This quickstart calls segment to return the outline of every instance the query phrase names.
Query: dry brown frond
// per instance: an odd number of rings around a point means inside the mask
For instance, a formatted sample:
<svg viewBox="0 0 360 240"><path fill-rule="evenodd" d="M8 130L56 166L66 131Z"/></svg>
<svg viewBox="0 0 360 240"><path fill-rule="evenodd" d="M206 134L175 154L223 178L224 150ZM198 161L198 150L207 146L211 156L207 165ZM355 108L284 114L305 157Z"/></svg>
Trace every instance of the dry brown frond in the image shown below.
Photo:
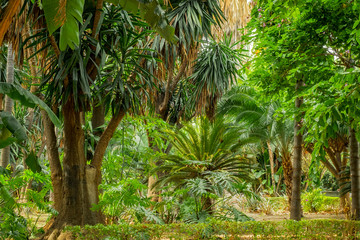
<svg viewBox="0 0 360 240"><path fill-rule="evenodd" d="M66 19L66 10L67 0L60 0L59 3L59 9L58 7L57 12L54 18L54 21L56 25L58 24L62 26L65 23Z"/></svg>
<svg viewBox="0 0 360 240"><path fill-rule="evenodd" d="M3 41L5 37L5 36L9 30L10 27L16 17L16 15L18 12L22 2L21 0L12 0L14 1L9 1L7 6L2 15L2 19L0 23L0 44L1 46Z"/></svg>
<svg viewBox="0 0 360 240"><path fill-rule="evenodd" d="M220 37L224 34L233 34L233 41L237 41L240 35L238 29L245 27L250 18L251 8L247 0L221 0L220 3L221 8L223 11L226 19L220 27L213 27L213 32L215 36Z"/></svg>

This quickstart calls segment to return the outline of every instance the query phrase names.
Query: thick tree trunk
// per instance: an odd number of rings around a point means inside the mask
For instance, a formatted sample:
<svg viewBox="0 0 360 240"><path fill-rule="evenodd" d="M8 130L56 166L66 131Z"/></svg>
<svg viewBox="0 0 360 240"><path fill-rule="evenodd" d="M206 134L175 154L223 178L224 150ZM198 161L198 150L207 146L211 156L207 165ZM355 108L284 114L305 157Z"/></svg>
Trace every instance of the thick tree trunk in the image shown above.
<svg viewBox="0 0 360 240"><path fill-rule="evenodd" d="M148 186L147 197L151 199L151 201L156 202L160 201L159 200L159 196L157 192L153 189L153 185L154 185L157 179L156 176L151 175L150 177L149 175L148 182Z"/></svg>
<svg viewBox="0 0 360 240"><path fill-rule="evenodd" d="M11 43L10 42L8 46L7 61L7 83L13 83L14 81L14 54ZM10 159L10 146L6 146L8 147L3 148L1 152L1 165L2 167L6 168L9 163ZM11 113L13 108L13 100L7 96L5 98L5 104L4 111L9 112Z"/></svg>
<svg viewBox="0 0 360 240"><path fill-rule="evenodd" d="M88 192L86 188L86 179L85 172L86 162L84 150L84 135L81 124L80 112L76 111L72 100L68 100L68 102L63 106L64 126L64 147L63 170L62 178L63 180L63 195L62 208L59 215L59 219L71 225L83 225L86 223L93 224L97 221L93 219L84 218L89 210L90 205L88 196Z"/></svg>
<svg viewBox="0 0 360 240"><path fill-rule="evenodd" d="M351 127L350 126L349 133L349 139L350 157L350 161L351 183L352 202L351 213L351 218L354 220L360 220L360 175L359 170L360 170L359 166L360 162L359 161L359 157L358 142L356 138L355 131L356 130Z"/></svg>
<svg viewBox="0 0 360 240"><path fill-rule="evenodd" d="M62 168L59 156L58 148L57 143L57 138L55 132L55 127L48 116L46 112L43 110L41 111L44 129L45 141L47 150L47 154L50 165L51 177L53 188L53 195L54 207L56 211L60 212L62 205Z"/></svg>
<svg viewBox="0 0 360 240"><path fill-rule="evenodd" d="M298 116L295 116L294 137L294 150L293 167L292 190L291 206L290 213L290 219L300 221L302 213L301 206L301 173L302 151L302 135L300 132L301 126L301 121ZM300 109L302 102L302 98L297 97L295 101L295 107ZM296 91L302 86L303 82L301 81L297 81L296 86Z"/></svg>
<svg viewBox="0 0 360 240"><path fill-rule="evenodd" d="M270 141L267 141L267 142L269 157L271 172L271 176L273 189L275 197L277 195L277 191L276 186L275 177L274 160L274 155L272 150L271 147Z"/></svg>

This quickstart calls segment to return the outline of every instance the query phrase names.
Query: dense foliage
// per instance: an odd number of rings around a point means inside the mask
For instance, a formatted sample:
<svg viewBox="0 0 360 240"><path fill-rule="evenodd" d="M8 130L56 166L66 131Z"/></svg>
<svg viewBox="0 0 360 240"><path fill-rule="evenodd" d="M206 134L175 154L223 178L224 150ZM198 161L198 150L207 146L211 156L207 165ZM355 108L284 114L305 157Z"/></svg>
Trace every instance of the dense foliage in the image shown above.
<svg viewBox="0 0 360 240"><path fill-rule="evenodd" d="M360 221L360 162L359 158L360 122L359 99L360 3L349 0L251 1L207 0L129 0L15 1L1 0L0 5L0 169L0 238L24 239L41 232L27 212L36 210L53 218L40 238L65 238L64 226L81 226L70 228L75 237L88 239L104 237L129 239L168 238L201 238L282 237L286 232L290 237L315 239L323 235L330 238L357 238L359 223L350 221L256 222L243 211L271 214L277 209L290 214L290 219L301 220L302 213L325 211L340 212L349 218ZM231 18L241 11L241 24Z"/></svg>

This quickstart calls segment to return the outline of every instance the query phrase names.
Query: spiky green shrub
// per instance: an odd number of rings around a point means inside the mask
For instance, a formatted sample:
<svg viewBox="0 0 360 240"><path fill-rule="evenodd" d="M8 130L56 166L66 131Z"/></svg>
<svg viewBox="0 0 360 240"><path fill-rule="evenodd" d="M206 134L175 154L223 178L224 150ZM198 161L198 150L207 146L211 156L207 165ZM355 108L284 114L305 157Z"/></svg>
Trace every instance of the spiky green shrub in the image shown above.
<svg viewBox="0 0 360 240"><path fill-rule="evenodd" d="M213 208L214 203L213 199L224 196L225 192L236 193L244 193L251 194L244 186L244 181L249 181L251 177L249 169L251 166L252 162L242 150L244 144L248 143L249 139L241 138L240 129L225 123L223 119L218 119L213 123L205 118L199 118L195 122L186 124L183 128L174 130L167 130L166 134L170 137L170 141L174 148L174 153L161 156L162 165L154 169L154 172L164 172L167 174L160 174L158 179L154 186L159 189L169 185L176 189L187 189L188 194L197 201L195 212L197 218L201 218L201 211L205 211L205 213L211 213Z"/></svg>

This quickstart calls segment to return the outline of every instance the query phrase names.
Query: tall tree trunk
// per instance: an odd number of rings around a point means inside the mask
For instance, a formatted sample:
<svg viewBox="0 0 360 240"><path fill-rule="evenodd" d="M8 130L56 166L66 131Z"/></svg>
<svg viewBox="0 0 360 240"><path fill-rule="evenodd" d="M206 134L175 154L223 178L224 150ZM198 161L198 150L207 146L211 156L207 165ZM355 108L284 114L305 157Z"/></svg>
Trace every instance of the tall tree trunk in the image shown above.
<svg viewBox="0 0 360 240"><path fill-rule="evenodd" d="M359 159L358 140L357 142L356 136L355 129L351 127L350 126L349 133L349 138L350 158L350 162L351 182L352 204L351 211L351 218L354 220L360 220L360 176L359 169L360 171L359 164L360 164Z"/></svg>
<svg viewBox="0 0 360 240"><path fill-rule="evenodd" d="M7 61L7 83L13 83L14 81L14 53L13 51L11 41L8 46ZM1 152L1 166L5 168L9 164L10 158L10 146L6 146L8 147L3 148ZM13 100L7 96L5 98L5 104L4 111L9 112L11 113L13 108Z"/></svg>
<svg viewBox="0 0 360 240"><path fill-rule="evenodd" d="M347 149L345 146L343 153L342 160L341 158L341 154L337 155L337 158L340 158L341 168L341 170L339 174L339 178L340 192L343 187L344 187L344 183L350 179L345 179L346 177L344 173L343 173L345 170L347 165L348 155ZM346 193L346 194L340 197L340 210L348 216L350 212L351 206L350 202L350 198L349 193Z"/></svg>
<svg viewBox="0 0 360 240"><path fill-rule="evenodd" d="M50 166L51 178L53 189L53 195L54 207L56 211L60 212L62 207L62 179L63 181L62 174L62 168L59 155L57 143L57 139L55 131L55 127L48 116L46 112L43 110L41 111L44 130L45 140L47 150L47 154Z"/></svg>
<svg viewBox="0 0 360 240"><path fill-rule="evenodd" d="M293 170L291 158L291 154L286 150L282 150L282 163L284 175L284 180L286 188L286 194L288 198L289 209L291 208L292 190L292 182Z"/></svg>
<svg viewBox="0 0 360 240"><path fill-rule="evenodd" d="M64 121L64 153L62 173L60 180L58 175L54 178L59 181L52 184L54 184L55 205L61 208L53 224L43 237L43 239L55 239L63 237L60 230L66 225L80 225L82 226L86 224L93 225L97 223L103 223L102 219L97 218L97 214L90 209L93 202L94 196L95 193L91 192L95 187L89 188L89 185L97 184L96 182L91 180L95 179L95 171L87 171L87 166L84 148L84 134L81 123L81 112L75 109L75 105L71 96L64 105L62 110ZM60 198L55 191L58 187L55 188L55 184L61 184L62 184L60 195ZM53 178L53 174L59 174L59 166L55 167L53 165L52 169L58 170L58 172L52 172L52 180ZM47 141L51 140L47 135ZM52 164L58 164L57 161Z"/></svg>
<svg viewBox="0 0 360 240"><path fill-rule="evenodd" d="M277 191L276 186L275 177L274 160L274 155L272 150L271 147L270 141L267 141L267 142L269 157L271 172L271 176L273 189L275 197L277 195Z"/></svg>
<svg viewBox="0 0 360 240"><path fill-rule="evenodd" d="M90 220L84 218L84 211L86 211L89 206L89 201L84 186L86 182L85 171L86 162L84 150L84 134L82 129L80 112L76 110L73 102L70 96L68 102L63 106L64 126L64 147L63 170L62 178L63 180L63 195L62 208L58 218L70 225L82 225Z"/></svg>
<svg viewBox="0 0 360 240"><path fill-rule="evenodd" d="M302 151L302 135L300 131L302 124L299 118L301 116L295 116L294 137L294 150L293 167L292 190L292 194L290 214L290 219L300 221L302 213L301 206L301 173ZM303 98L297 97L295 101L295 108L300 108L302 104ZM302 85L304 81L298 80L296 84L296 91L298 91Z"/></svg>

